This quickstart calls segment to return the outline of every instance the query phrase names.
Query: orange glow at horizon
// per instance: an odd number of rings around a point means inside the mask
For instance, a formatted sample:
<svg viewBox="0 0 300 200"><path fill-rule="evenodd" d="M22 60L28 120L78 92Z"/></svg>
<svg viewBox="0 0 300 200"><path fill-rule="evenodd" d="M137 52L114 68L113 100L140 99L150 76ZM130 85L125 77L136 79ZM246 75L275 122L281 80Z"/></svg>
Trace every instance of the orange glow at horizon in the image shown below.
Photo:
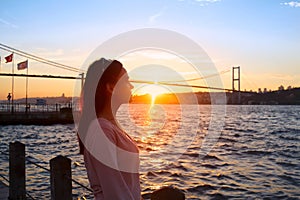
<svg viewBox="0 0 300 200"><path fill-rule="evenodd" d="M159 95L167 93L170 93L170 91L169 91L163 87L158 85L148 85L139 89L136 93L141 94L150 94L152 99L151 101L151 105L153 105L155 102L156 97Z"/></svg>
<svg viewBox="0 0 300 200"><path fill-rule="evenodd" d="M28 83L28 98L36 98L41 97L39 98L48 97L57 97L62 96L63 93L66 97L73 97L74 95L74 81L72 80L54 79L49 80L47 79L29 78ZM26 79L22 77L15 77L14 84L14 100L18 99L25 98L26 94ZM0 80L1 89L0 92L0 100L5 100L8 98L6 98L9 92L10 94L12 90L12 82L11 77L1 77Z"/></svg>

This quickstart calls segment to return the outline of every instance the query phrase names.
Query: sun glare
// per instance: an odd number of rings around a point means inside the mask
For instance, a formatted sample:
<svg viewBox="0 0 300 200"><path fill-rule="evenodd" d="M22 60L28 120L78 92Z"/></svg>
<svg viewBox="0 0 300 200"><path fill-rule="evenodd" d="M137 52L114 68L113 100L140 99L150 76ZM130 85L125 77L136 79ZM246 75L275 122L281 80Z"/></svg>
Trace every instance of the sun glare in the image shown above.
<svg viewBox="0 0 300 200"><path fill-rule="evenodd" d="M157 96L168 92L168 90L161 86L157 85L149 85L142 88L143 93L148 94L146 93L150 94L152 99L151 104L153 105Z"/></svg>

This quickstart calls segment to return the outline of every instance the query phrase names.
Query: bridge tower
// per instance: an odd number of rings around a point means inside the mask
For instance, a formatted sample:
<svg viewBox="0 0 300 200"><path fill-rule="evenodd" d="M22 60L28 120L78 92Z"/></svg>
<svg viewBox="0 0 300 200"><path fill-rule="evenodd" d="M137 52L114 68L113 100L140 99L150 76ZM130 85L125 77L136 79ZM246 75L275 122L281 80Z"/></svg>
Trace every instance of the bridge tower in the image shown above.
<svg viewBox="0 0 300 200"><path fill-rule="evenodd" d="M232 70L232 92L233 96L233 102L237 102L235 103L240 104L241 102L240 84L240 66L236 67L233 67ZM237 84L237 91L235 88L236 82ZM234 100L235 99L237 99L237 101Z"/></svg>

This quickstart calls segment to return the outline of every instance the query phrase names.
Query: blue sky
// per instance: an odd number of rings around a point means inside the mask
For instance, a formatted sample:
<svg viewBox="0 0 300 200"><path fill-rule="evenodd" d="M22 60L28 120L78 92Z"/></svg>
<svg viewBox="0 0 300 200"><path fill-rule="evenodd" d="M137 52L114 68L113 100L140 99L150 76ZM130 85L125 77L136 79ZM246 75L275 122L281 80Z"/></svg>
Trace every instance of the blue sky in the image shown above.
<svg viewBox="0 0 300 200"><path fill-rule="evenodd" d="M220 71L238 65L242 66L242 89L255 89L260 88L277 89L279 85L299 87L300 83L300 22L300 1L282 0L171 0L155 1L151 0L129 1L60 1L56 0L48 1L23 1L11 0L1 2L0 13L0 43L52 60L68 65L79 67L93 50L103 42L112 37L126 31L143 28L160 28L172 30L187 36L198 43L207 53ZM35 65L30 69L32 73L40 73L74 75L74 73L62 71L40 64L39 66ZM0 83L6 87L0 91L0 99L7 95L10 85L9 79L0 77ZM3 57L10 53L0 50L2 61L1 72L10 72L10 65L3 63ZM225 88L231 87L229 74L223 76ZM59 95L61 91L71 95L71 84L67 82L65 90L56 91ZM24 58L15 56L16 62L20 61Z"/></svg>

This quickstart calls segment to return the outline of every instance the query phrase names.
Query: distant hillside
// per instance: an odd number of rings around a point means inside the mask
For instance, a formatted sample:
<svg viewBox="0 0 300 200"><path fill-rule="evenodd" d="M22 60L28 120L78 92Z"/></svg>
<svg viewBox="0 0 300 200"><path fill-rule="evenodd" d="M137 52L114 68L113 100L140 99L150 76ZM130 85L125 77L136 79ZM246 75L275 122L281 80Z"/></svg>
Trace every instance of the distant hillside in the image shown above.
<svg viewBox="0 0 300 200"><path fill-rule="evenodd" d="M36 104L37 100L38 99L42 99L46 100L46 103L49 104L57 104L55 103L62 104L66 104L72 102L72 97L67 97L61 96L59 97L32 97L27 99L28 103L32 104ZM20 103L22 104L26 102L26 99L24 98L20 98L22 99L16 99L15 98L14 103ZM6 103L9 101L5 100L2 100L1 103Z"/></svg>
<svg viewBox="0 0 300 200"><path fill-rule="evenodd" d="M241 104L258 104L262 105L266 104L271 105L300 105L300 88L292 88L294 89L285 90L281 90L263 93L242 93L241 96Z"/></svg>
<svg viewBox="0 0 300 200"><path fill-rule="evenodd" d="M158 95L155 100L155 104L212 104L238 104L238 93L226 92L227 93L213 92L199 92L195 93L186 93L164 94ZM281 90L263 93L251 92L241 92L240 96L241 100L240 104L247 105L300 105L300 88L293 88L288 90ZM68 104L72 102L72 97L67 97L61 96L59 97L42 97L28 98L28 103L32 104L36 104L37 99L45 99L47 104ZM131 102L137 104L149 104L152 102L152 98L150 94L146 94L144 95L136 95L132 97ZM13 102L18 103L25 103L25 98L17 99ZM7 100L2 100L0 103L7 103ZM78 98L75 99L78 101Z"/></svg>
<svg viewBox="0 0 300 200"><path fill-rule="evenodd" d="M238 104L238 92L226 92L224 97L224 93L216 92L199 92L195 93L186 93L166 94L162 94L157 96L154 103L161 104ZM289 90L282 90L270 92L263 93L249 92L241 92L240 95L241 100L240 104L247 105L254 105L252 104L261 105L300 105L300 88L294 88ZM136 96L132 97L131 103L141 103L150 104L152 99L151 100L151 95L147 94L146 95Z"/></svg>

